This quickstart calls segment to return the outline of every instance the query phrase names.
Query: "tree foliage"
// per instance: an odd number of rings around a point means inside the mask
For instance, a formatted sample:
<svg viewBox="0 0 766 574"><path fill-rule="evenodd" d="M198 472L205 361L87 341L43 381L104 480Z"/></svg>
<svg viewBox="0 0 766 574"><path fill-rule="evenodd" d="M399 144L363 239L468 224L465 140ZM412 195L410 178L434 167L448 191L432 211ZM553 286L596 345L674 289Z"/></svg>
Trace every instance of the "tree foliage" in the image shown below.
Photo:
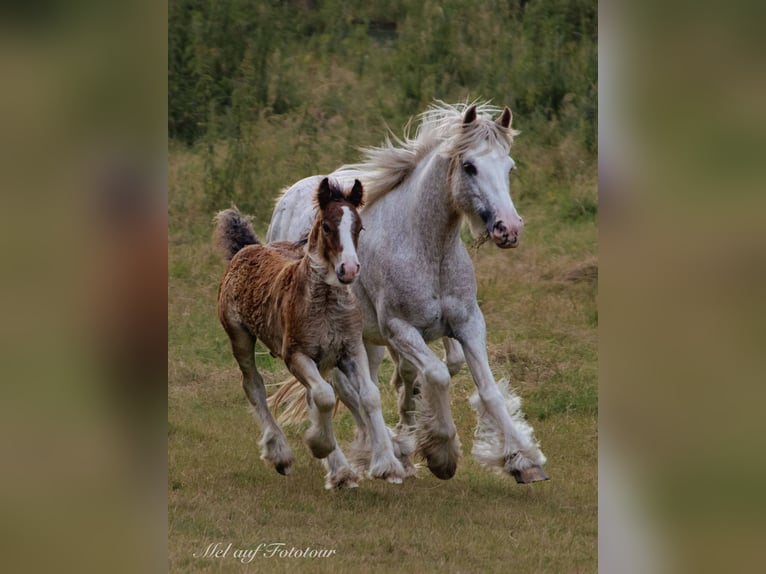
<svg viewBox="0 0 766 574"><path fill-rule="evenodd" d="M555 138L575 133L591 153L596 147L597 71L597 2L591 0L247 0L169 0L169 137L192 145L203 137L235 138L259 117L286 114L309 115L326 119L352 111L378 115L395 127L412 114L419 113L435 97L449 102L478 97L509 105L531 127L556 122ZM347 103L353 98L366 102L364 108Z"/></svg>

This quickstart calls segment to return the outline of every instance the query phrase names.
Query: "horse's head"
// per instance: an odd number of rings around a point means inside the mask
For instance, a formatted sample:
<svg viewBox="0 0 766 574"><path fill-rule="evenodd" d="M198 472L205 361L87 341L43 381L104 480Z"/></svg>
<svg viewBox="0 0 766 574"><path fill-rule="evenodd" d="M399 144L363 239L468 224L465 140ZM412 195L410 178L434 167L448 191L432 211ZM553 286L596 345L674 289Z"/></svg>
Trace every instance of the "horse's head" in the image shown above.
<svg viewBox="0 0 766 574"><path fill-rule="evenodd" d="M314 263L322 265L326 270L325 281L331 285L351 284L359 275L360 265L356 251L359 234L362 228L362 221L357 211L363 204L363 188L359 180L355 180L353 187L348 193L344 193L337 185L325 177L318 187L315 199L318 210L314 224L310 235L308 249Z"/></svg>
<svg viewBox="0 0 766 574"><path fill-rule="evenodd" d="M471 105L464 113L461 126L450 142L452 163L450 170L452 193L459 209L467 218L474 236L490 238L500 248L514 248L518 246L524 222L516 210L510 196L509 175L516 163L509 157L510 145L515 131L511 129L512 113L506 106L495 122L477 115L477 105Z"/></svg>

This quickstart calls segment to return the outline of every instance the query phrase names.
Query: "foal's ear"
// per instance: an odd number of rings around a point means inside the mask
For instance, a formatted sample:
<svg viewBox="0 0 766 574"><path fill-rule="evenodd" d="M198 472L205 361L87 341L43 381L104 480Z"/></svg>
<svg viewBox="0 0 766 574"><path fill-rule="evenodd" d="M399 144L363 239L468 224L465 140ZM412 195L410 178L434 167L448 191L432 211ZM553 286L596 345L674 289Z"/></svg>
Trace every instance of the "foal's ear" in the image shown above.
<svg viewBox="0 0 766 574"><path fill-rule="evenodd" d="M362 184L358 179L355 179L354 185L346 198L346 200L356 208L362 207L364 204L364 192Z"/></svg>
<svg viewBox="0 0 766 574"><path fill-rule="evenodd" d="M324 210L329 203L333 200L333 193L329 182L329 178L325 177L321 182L317 191L316 199L320 210Z"/></svg>
<svg viewBox="0 0 766 574"><path fill-rule="evenodd" d="M503 111L500 117L496 121L497 124L506 129L510 127L512 120L512 113L510 109L506 106Z"/></svg>
<svg viewBox="0 0 766 574"><path fill-rule="evenodd" d="M469 124L475 121L477 116L477 106L474 104L469 107L465 112L463 120L463 124Z"/></svg>

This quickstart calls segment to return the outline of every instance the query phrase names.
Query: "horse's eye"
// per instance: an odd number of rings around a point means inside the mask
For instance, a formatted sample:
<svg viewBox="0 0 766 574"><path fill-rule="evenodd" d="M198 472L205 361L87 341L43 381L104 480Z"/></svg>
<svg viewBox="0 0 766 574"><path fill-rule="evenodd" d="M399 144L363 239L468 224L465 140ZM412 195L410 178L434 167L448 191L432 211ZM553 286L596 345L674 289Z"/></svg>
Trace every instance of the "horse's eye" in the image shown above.
<svg viewBox="0 0 766 574"><path fill-rule="evenodd" d="M466 174L470 176L474 176L477 174L477 170L473 163L469 162L464 162L463 164L463 168Z"/></svg>
<svg viewBox="0 0 766 574"><path fill-rule="evenodd" d="M322 228L325 234L329 234L331 232L331 228L330 227L327 223L323 223L322 226Z"/></svg>

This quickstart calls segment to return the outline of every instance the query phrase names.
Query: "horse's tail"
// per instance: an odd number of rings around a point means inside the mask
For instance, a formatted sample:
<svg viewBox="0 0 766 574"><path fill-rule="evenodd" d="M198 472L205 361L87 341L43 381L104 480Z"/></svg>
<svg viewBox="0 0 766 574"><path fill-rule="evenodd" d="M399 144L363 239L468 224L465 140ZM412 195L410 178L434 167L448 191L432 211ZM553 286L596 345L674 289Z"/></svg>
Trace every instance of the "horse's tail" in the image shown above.
<svg viewBox="0 0 766 574"><path fill-rule="evenodd" d="M260 243L256 236L251 223L252 216L243 216L235 206L228 209L218 212L214 218L215 228L215 242L224 258L229 261L233 258L235 254L248 245Z"/></svg>
<svg viewBox="0 0 766 574"><path fill-rule="evenodd" d="M279 384L279 389L268 398L268 406L272 412L277 412L277 407L281 407L281 411L277 417L277 421L280 425L287 426L294 425L301 422L307 418L307 404L305 398L305 388L294 376Z"/></svg>

